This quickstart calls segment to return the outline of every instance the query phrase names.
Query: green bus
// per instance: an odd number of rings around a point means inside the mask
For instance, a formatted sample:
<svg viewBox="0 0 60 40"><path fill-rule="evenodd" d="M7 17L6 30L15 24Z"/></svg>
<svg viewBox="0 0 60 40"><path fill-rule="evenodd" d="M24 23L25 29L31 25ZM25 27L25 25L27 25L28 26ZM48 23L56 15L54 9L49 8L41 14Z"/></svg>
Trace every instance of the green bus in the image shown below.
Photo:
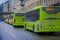
<svg viewBox="0 0 60 40"><path fill-rule="evenodd" d="M25 24L24 28L30 30L34 32L60 32L60 6L38 6L34 8L32 8L32 9L27 11L25 17Z"/></svg>
<svg viewBox="0 0 60 40"><path fill-rule="evenodd" d="M5 23L9 23L9 15L6 15L5 18Z"/></svg>
<svg viewBox="0 0 60 40"><path fill-rule="evenodd" d="M13 20L13 25L17 27L23 27L24 25L24 21L25 13L15 13L13 17L14 21Z"/></svg>
<svg viewBox="0 0 60 40"><path fill-rule="evenodd" d="M10 14L9 17L9 24L13 24L13 15L15 14Z"/></svg>

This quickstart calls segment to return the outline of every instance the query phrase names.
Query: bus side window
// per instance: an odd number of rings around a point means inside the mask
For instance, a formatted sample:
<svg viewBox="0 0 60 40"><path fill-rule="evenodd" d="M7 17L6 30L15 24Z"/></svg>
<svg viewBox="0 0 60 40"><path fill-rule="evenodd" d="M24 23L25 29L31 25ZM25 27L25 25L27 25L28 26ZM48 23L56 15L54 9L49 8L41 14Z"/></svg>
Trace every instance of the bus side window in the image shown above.
<svg viewBox="0 0 60 40"><path fill-rule="evenodd" d="M39 16L40 12L39 14L39 9L35 9L37 10L30 11L26 13L26 21L32 21L30 22L34 21L34 22L38 20L39 20Z"/></svg>

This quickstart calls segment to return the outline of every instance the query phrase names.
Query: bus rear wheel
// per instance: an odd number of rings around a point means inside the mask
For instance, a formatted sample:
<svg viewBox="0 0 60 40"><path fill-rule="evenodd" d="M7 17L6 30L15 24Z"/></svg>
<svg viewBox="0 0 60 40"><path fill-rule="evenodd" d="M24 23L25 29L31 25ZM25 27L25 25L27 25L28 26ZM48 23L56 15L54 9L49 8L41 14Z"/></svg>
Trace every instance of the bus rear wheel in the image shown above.
<svg viewBox="0 0 60 40"><path fill-rule="evenodd" d="M33 33L37 33L35 34L39 33L35 31L35 26L33 24Z"/></svg>

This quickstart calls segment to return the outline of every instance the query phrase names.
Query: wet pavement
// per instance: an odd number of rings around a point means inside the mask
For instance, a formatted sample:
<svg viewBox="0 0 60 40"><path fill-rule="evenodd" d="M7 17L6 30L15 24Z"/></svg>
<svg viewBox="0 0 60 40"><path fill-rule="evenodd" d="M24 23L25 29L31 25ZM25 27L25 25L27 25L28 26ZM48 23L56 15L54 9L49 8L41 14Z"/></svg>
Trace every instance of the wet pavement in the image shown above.
<svg viewBox="0 0 60 40"><path fill-rule="evenodd" d="M36 34L33 32L28 31L23 28L15 28L11 25L7 24L3 22L0 22L0 40L60 40L60 36L52 35L45 34L47 35L43 34L45 35L37 34Z"/></svg>
<svg viewBox="0 0 60 40"><path fill-rule="evenodd" d="M15 29L12 25L7 24L3 22L0 22L0 40L38 40L38 39L34 37L34 36L23 29L22 30L18 29L20 30Z"/></svg>
<svg viewBox="0 0 60 40"><path fill-rule="evenodd" d="M36 34L32 32L26 30L22 28L15 28L18 34L20 40L22 39L23 40L60 40L60 36L59 36L52 34Z"/></svg>
<svg viewBox="0 0 60 40"><path fill-rule="evenodd" d="M18 29L15 28L19 38L19 40L37 40L39 39L35 38L35 36L31 33L27 31L22 28L16 28Z"/></svg>
<svg viewBox="0 0 60 40"><path fill-rule="evenodd" d="M18 38L16 37L18 37L16 32L13 26L5 23L1 21L0 24L0 39L3 40L18 40Z"/></svg>

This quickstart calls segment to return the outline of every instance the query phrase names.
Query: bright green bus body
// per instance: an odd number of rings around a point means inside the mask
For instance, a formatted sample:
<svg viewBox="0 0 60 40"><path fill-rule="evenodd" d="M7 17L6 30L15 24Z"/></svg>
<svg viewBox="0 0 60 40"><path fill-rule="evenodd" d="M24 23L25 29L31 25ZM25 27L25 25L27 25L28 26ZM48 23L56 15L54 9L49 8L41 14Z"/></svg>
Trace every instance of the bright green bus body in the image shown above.
<svg viewBox="0 0 60 40"><path fill-rule="evenodd" d="M9 23L9 15L6 15L5 20L6 23Z"/></svg>
<svg viewBox="0 0 60 40"><path fill-rule="evenodd" d="M4 21L6 24L6 21L7 17L6 16Z"/></svg>
<svg viewBox="0 0 60 40"><path fill-rule="evenodd" d="M16 26L24 26L24 21L25 13L15 13L13 18L14 20L13 25Z"/></svg>
<svg viewBox="0 0 60 40"><path fill-rule="evenodd" d="M25 24L24 28L35 32L60 32L60 6L39 6L37 7L36 7L26 12L25 20Z"/></svg>
<svg viewBox="0 0 60 40"><path fill-rule="evenodd" d="M9 14L9 24L13 24L13 15L15 14L11 14L10 16Z"/></svg>

